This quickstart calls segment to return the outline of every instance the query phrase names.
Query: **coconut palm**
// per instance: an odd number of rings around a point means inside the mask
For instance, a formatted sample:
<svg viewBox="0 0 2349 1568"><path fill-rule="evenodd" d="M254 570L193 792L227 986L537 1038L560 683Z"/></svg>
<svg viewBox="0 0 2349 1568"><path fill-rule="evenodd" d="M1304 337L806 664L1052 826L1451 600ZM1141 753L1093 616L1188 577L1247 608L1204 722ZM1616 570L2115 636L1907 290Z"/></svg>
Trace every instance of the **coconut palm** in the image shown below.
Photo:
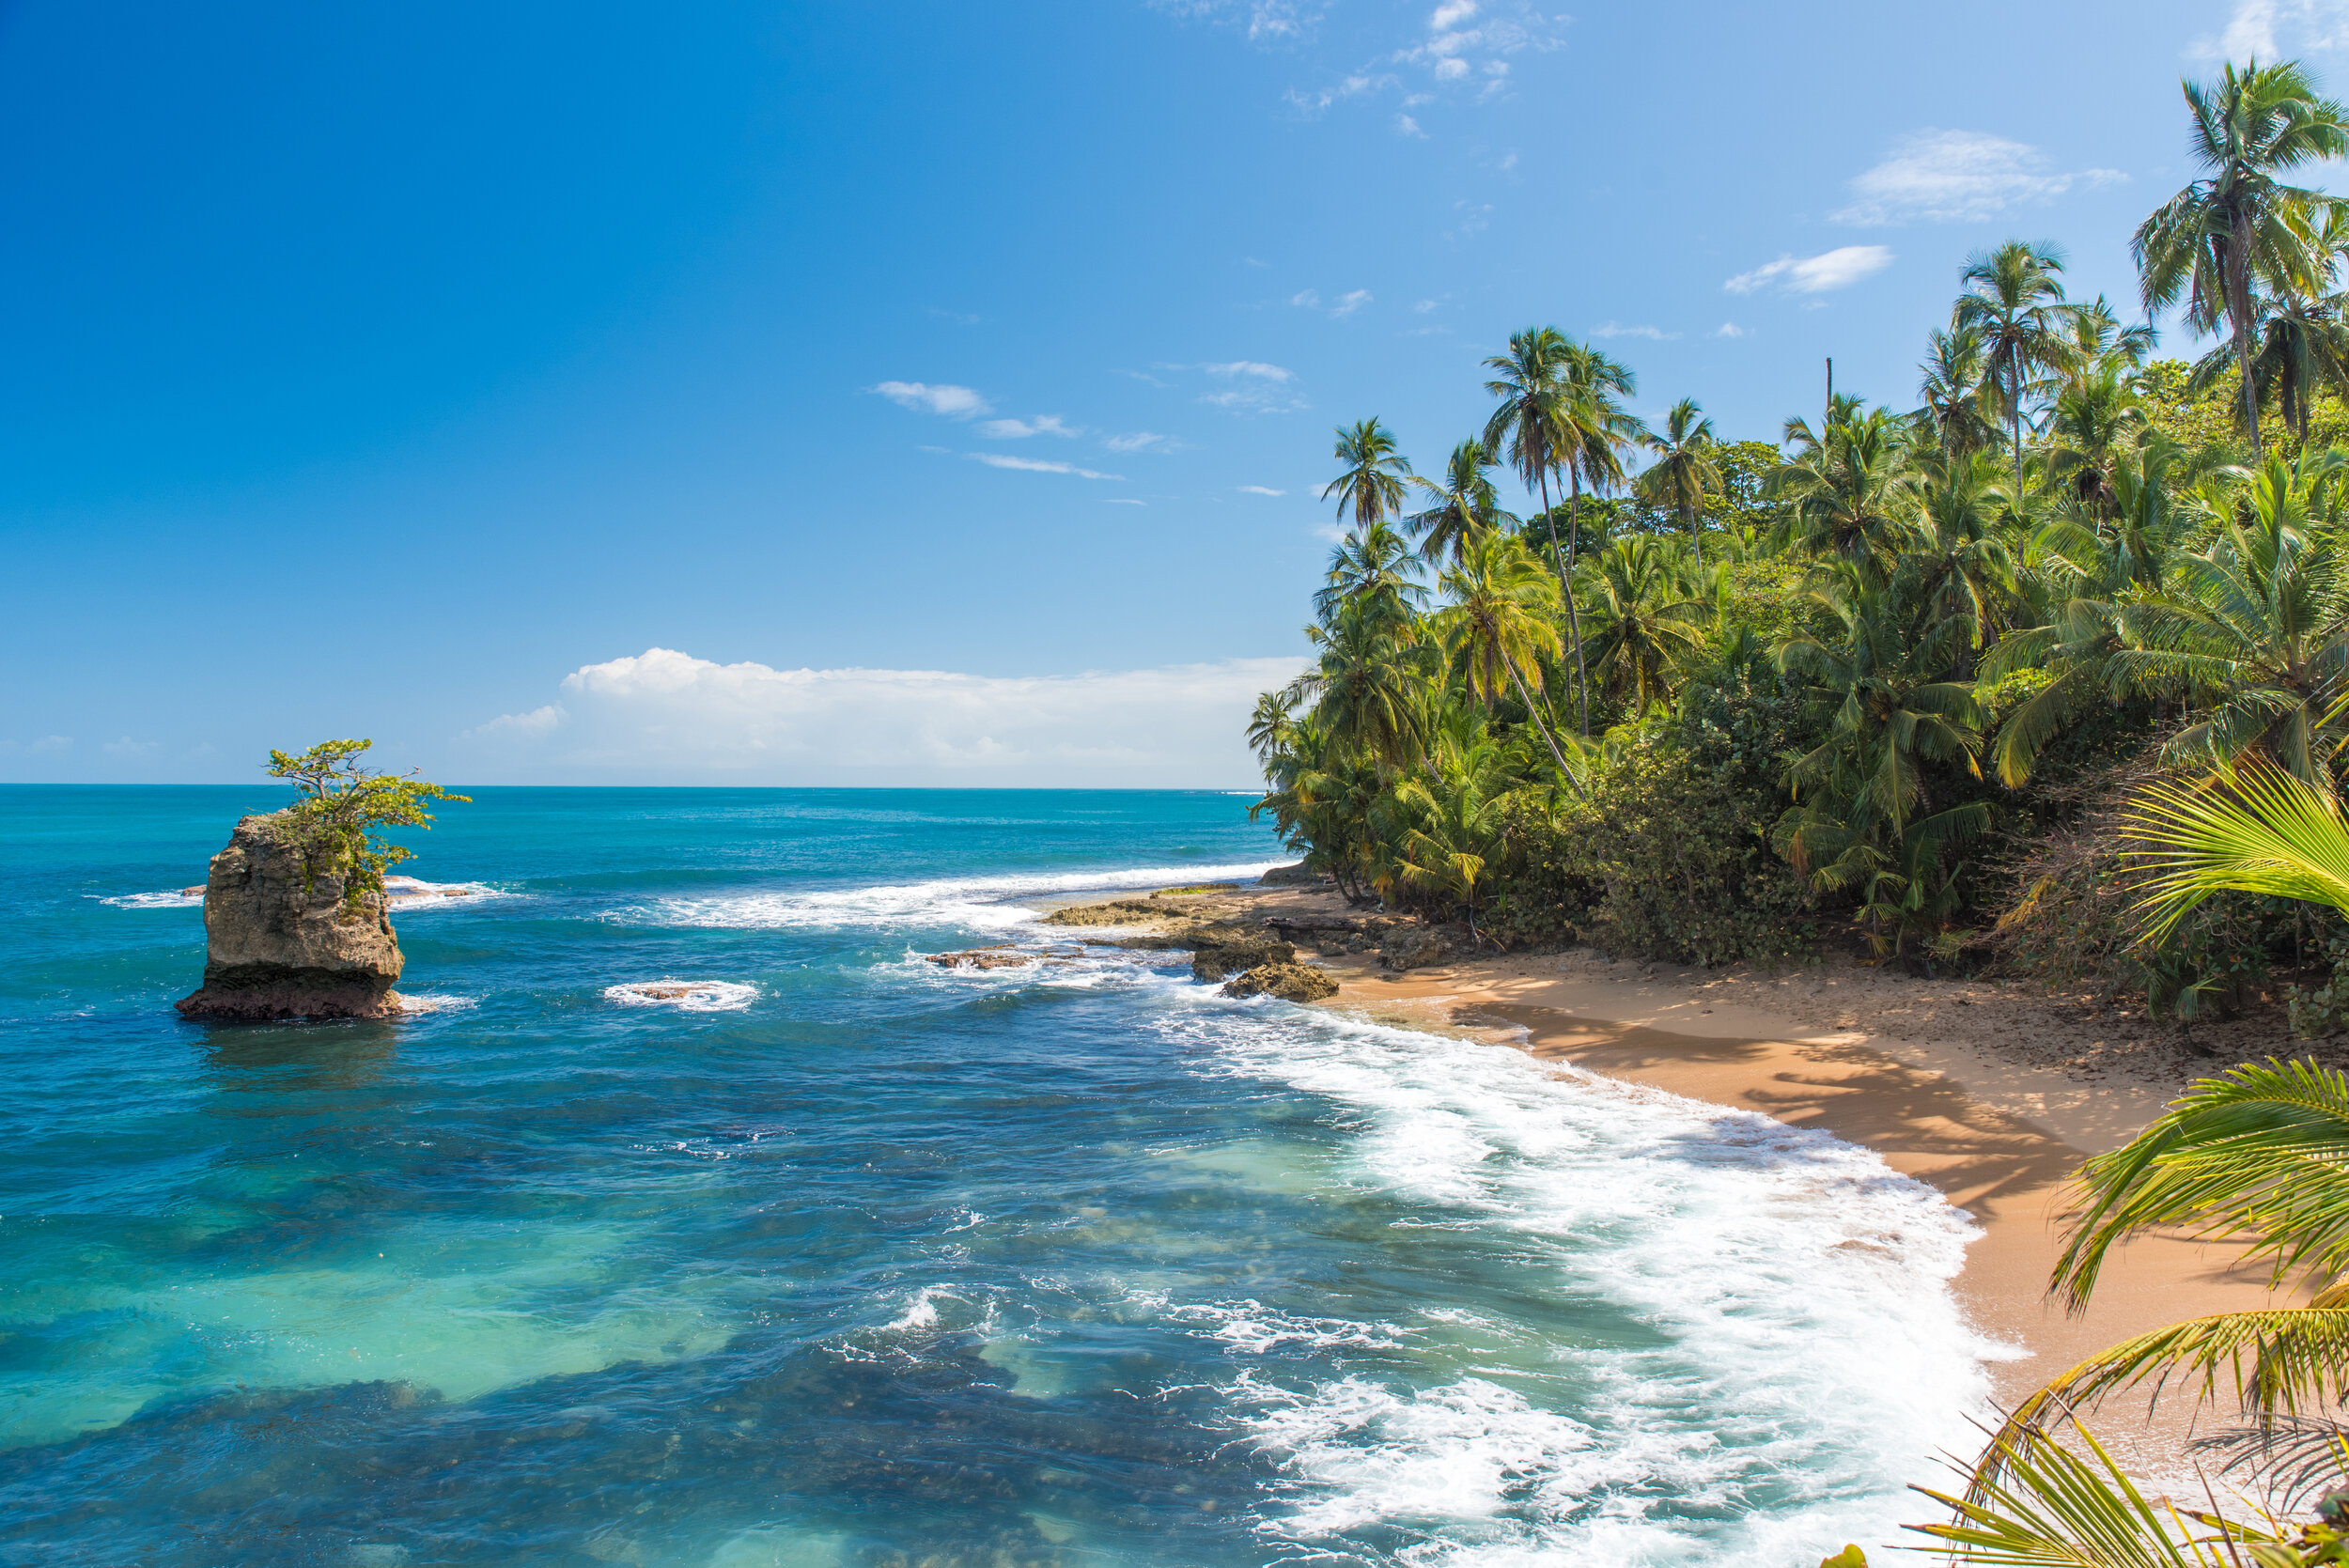
<svg viewBox="0 0 2349 1568"><path fill-rule="evenodd" d="M2113 502L2110 475L2117 458L2139 443L2150 425L2146 409L2131 381L2117 366L2108 362L2068 380L2058 395L2047 420L2051 474L2068 482L2068 493L2095 516L2108 516Z"/></svg>
<svg viewBox="0 0 2349 1568"><path fill-rule="evenodd" d="M1293 682L1284 694L1299 703L1311 702L1314 719L1334 739L1344 742L1387 769L1402 767L1422 751L1423 730L1418 694L1425 665L1392 619L1359 604L1344 604L1328 626L1307 627L1307 635L1317 650L1315 664Z"/></svg>
<svg viewBox="0 0 2349 1568"><path fill-rule="evenodd" d="M1703 626L1714 617L1714 606L1693 594L1694 578L1670 547L1650 536L1633 536L1617 541L1577 570L1577 582L1592 629L1589 645L1601 691L1641 715L1672 693L1672 668L1702 646Z"/></svg>
<svg viewBox="0 0 2349 1568"><path fill-rule="evenodd" d="M2166 594L2123 605L2118 621L2128 646L2112 656L2110 669L2127 688L2148 694L2194 698L2204 705L2197 722L2173 737L2164 753L2170 764L2229 761L2256 747L2299 777L2311 779L2337 741L2328 732L2349 667L2349 567L2313 521L2331 510L2345 461L2329 454L2291 465L2271 457L2226 512L2211 548L2174 563Z"/></svg>
<svg viewBox="0 0 2349 1568"><path fill-rule="evenodd" d="M1428 589L1418 581L1416 561L1408 545L1395 530L1380 520L1360 525L1334 547L1322 589L1316 592L1314 602L1317 618L1327 625L1344 605L1357 607L1395 626L1404 641L1410 641L1411 612L1425 601Z"/></svg>
<svg viewBox="0 0 2349 1568"><path fill-rule="evenodd" d="M1991 680L2019 669L2045 666L2052 678L2015 707L2002 723L1991 753L2000 782L2017 788L2030 774L2039 752L2068 724L2097 703L2117 702L2133 690L2127 670L2114 661L2125 647L2119 622L2124 602L2160 595L2190 522L2168 482L2175 450L2158 445L2120 458L2108 477L2112 497L2110 514L2093 531L2066 517L2045 523L2033 543L2043 592L2039 624L2008 633L1984 658L1977 673Z"/></svg>
<svg viewBox="0 0 2349 1568"><path fill-rule="evenodd" d="M1353 524L1358 528L1400 513L1410 468L1391 432L1375 417L1337 429L1333 455L1343 466L1341 474L1323 489L1321 499L1336 498L1340 519L1351 512Z"/></svg>
<svg viewBox="0 0 2349 1568"><path fill-rule="evenodd" d="M1628 368L1593 348L1568 340L1558 377L1562 392L1554 417L1561 436L1559 463L1570 481L1568 558L1579 558L1580 500L1585 486L1603 494L1624 483L1622 453L1645 435L1645 427L1618 401L1636 393L1636 378ZM1576 665L1579 732L1585 739L1589 735L1588 673L1576 600L1570 591L1566 598L1569 635Z"/></svg>
<svg viewBox="0 0 2349 1568"><path fill-rule="evenodd" d="M1962 678L1972 653L1993 640L2003 628L2006 611L2015 598L2015 565L2004 539L1997 532L1997 519L2008 496L1997 458L1984 452L1961 460L1931 459L1921 466L1920 504L1911 545L1902 557L1899 571L1902 599L1915 606L1921 624L1945 620L1962 627L1964 634L1955 645L1958 663L1952 673Z"/></svg>
<svg viewBox="0 0 2349 1568"><path fill-rule="evenodd" d="M1482 445L1490 452L1502 453L1525 488L1539 494L1558 580L1564 582L1566 568L1550 513L1549 480L1563 459L1564 437L1557 416L1563 393L1560 379L1569 341L1554 328L1527 328L1511 335L1507 353L1487 358L1484 365L1493 376L1484 383L1486 394L1500 400L1483 431Z"/></svg>
<svg viewBox="0 0 2349 1568"><path fill-rule="evenodd" d="M1771 479L1771 494L1788 504L1784 539L1812 552L1850 562L1871 583L1884 581L1892 560L1911 535L1917 489L1900 422L1881 408L1859 414L1855 400L1839 399L1823 434L1814 437L1801 419L1788 421L1787 432L1797 451Z"/></svg>
<svg viewBox="0 0 2349 1568"><path fill-rule="evenodd" d="M1959 458L1996 445L1998 434L1987 390L1982 335L1976 330L1932 331L1927 358L1920 366L1921 411L1945 456Z"/></svg>
<svg viewBox="0 0 2349 1568"><path fill-rule="evenodd" d="M1434 617L1437 633L1449 655L1464 668L1471 692L1489 703L1505 688L1514 690L1565 777L1575 777L1533 695L1542 688L1542 659L1556 660L1562 651L1554 619L1560 597L1556 579L1544 571L1517 536L1493 533L1472 539L1457 564L1442 575L1441 585L1449 601Z"/></svg>
<svg viewBox="0 0 2349 1568"><path fill-rule="evenodd" d="M1517 520L1501 508L1488 472L1499 460L1483 442L1473 438L1456 444L1448 459L1442 485L1414 476L1413 482L1426 494L1431 505L1405 519L1423 559L1433 564L1448 556L1456 565L1472 538Z"/></svg>
<svg viewBox="0 0 2349 1568"><path fill-rule="evenodd" d="M1405 887L1455 903L1465 910L1472 940L1482 939L1474 925L1478 902L1488 865L1498 856L1512 811L1525 793L1524 784L1510 766L1506 751L1488 737L1476 735L1464 745L1441 747L1425 775L1399 783L1384 814L1385 825L1399 849L1398 878Z"/></svg>
<svg viewBox="0 0 2349 1568"><path fill-rule="evenodd" d="M2262 408L2272 395L2285 426L2306 445L2311 401L2325 388L2349 380L2349 326L2342 322L2338 296L2310 300L2288 288L2279 294L2255 296L2248 396L2237 401L2237 410ZM2190 391L2200 392L2241 368L2235 341L2224 341L2195 365L2187 384Z"/></svg>
<svg viewBox="0 0 2349 1568"><path fill-rule="evenodd" d="M2079 327L2078 310L2065 303L2061 279L2064 265L2061 250L2051 242L2014 241L1969 257L1961 275L1963 290L1953 310L1953 327L1979 334L1987 383L1999 412L2007 421L2013 456L2015 502L2019 506L2024 500L2022 427L2025 406L2041 391L2043 380L2075 359Z"/></svg>
<svg viewBox="0 0 2349 1568"><path fill-rule="evenodd" d="M2314 295L2312 249L2331 198L2281 179L2295 168L2349 154L2349 126L2339 104L2319 97L2308 73L2295 62L2260 67L2254 60L2240 70L2229 63L2217 84L2181 84L2192 121L2190 151L2203 174L2144 220L2133 236L2132 248L2149 314L2185 300L2187 322L2197 331L2216 334L2225 323L2239 365L2252 363L2258 314L2252 291L2256 279L2304 279ZM2256 455L2262 451L2255 390L2248 376L2242 389L2242 421Z"/></svg>
<svg viewBox="0 0 2349 1568"><path fill-rule="evenodd" d="M1670 506L1677 513L1688 536L1698 565L1703 565L1698 520L1708 498L1719 494L1723 481L1712 453L1717 441L1711 421L1702 417L1702 408L1692 399L1683 398L1667 412L1663 434L1648 433L1641 442L1655 459L1639 478L1640 494L1653 505Z"/></svg>

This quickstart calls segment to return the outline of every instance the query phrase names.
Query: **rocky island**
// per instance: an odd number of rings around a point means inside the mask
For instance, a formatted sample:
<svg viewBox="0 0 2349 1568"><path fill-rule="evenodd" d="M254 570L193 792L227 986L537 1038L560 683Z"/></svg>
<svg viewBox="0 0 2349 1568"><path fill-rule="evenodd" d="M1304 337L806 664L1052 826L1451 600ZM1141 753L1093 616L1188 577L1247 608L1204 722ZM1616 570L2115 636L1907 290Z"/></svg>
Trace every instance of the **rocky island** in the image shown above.
<svg viewBox="0 0 2349 1568"><path fill-rule="evenodd" d="M381 891L361 888L353 897L345 873L308 845L291 810L241 818L228 844L212 858L204 892L207 959L202 987L175 1004L186 1017L248 1021L304 1018L375 1017L398 1010L395 986L404 963Z"/></svg>
<svg viewBox="0 0 2349 1568"><path fill-rule="evenodd" d="M212 857L203 892L208 956L201 988L174 1005L190 1019L249 1021L386 1017L402 1008L393 987L404 963L389 916L385 871L411 853L380 836L386 826L429 827L427 801L467 799L410 776L381 773L360 763L370 740L325 741L298 755L272 751L267 771L296 785L298 799L283 811L241 817L227 846Z"/></svg>

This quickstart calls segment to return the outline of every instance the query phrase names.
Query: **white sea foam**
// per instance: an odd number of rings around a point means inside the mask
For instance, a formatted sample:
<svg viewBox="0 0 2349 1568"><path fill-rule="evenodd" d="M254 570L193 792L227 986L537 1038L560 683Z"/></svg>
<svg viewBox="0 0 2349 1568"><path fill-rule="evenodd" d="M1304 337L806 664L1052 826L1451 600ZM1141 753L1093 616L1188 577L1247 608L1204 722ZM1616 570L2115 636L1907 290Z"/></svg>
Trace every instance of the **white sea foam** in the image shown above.
<svg viewBox="0 0 2349 1568"><path fill-rule="evenodd" d="M1577 1561L1772 1565L1815 1560L1848 1541L1885 1542L1916 1512L1906 1483L1934 1479L1938 1452L1965 1450L1988 1393L1982 1359L2005 1353L1966 1324L1948 1287L1975 1232L1968 1218L1867 1151L1766 1119L1544 1064L1513 1049L1322 1016L1230 1006L1192 990L1169 1029L1211 1049L1219 1070L1283 1083L1336 1101L1361 1119L1346 1178L1502 1239L1519 1254L1525 1290L1639 1326L1630 1342L1563 1346L1462 1324L1469 1343L1437 1356L1433 1327L1255 1317L1228 1306L1170 1307L1171 1316L1208 1325L1244 1358L1285 1347L1412 1342L1419 1373L1298 1378L1248 1368L1226 1389L1252 1441L1281 1460L1285 1480L1261 1528L1299 1544L1381 1523L1425 1537L1406 1555L1416 1564Z"/></svg>
<svg viewBox="0 0 2349 1568"><path fill-rule="evenodd" d="M514 896L478 882L438 884L404 876L385 876L386 908L398 913ZM96 900L110 907L131 909L201 908L204 890L197 886L192 890L168 890L100 897Z"/></svg>
<svg viewBox="0 0 2349 1568"><path fill-rule="evenodd" d="M143 909L201 908L203 900L201 889L193 893L177 891L162 891L101 897L92 895L99 902L110 907L128 909Z"/></svg>
<svg viewBox="0 0 2349 1568"><path fill-rule="evenodd" d="M601 994L609 1001L624 1006L669 1006L694 1012L735 1011L746 1009L759 993L754 985L721 981L679 981L665 979L655 981L632 982L607 986Z"/></svg>
<svg viewBox="0 0 2349 1568"><path fill-rule="evenodd" d="M427 993L398 993L400 1013L407 1015L419 1015L472 1008L478 1005L479 998L468 996Z"/></svg>
<svg viewBox="0 0 2349 1568"><path fill-rule="evenodd" d="M753 893L699 897L670 897L613 910L604 918L628 924L733 929L848 927L954 926L998 930L1032 923L1037 915L1020 900L1097 891L1108 892L1255 877L1281 862L1267 861L1235 864L1171 866L953 878L807 893Z"/></svg>

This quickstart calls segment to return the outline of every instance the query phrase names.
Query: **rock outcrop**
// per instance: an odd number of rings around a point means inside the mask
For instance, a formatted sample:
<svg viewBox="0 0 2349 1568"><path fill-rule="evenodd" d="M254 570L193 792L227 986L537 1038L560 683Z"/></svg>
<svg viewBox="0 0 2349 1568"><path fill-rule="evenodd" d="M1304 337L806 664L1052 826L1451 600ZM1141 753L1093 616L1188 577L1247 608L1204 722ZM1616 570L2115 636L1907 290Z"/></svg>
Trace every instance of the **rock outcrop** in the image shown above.
<svg viewBox="0 0 2349 1568"><path fill-rule="evenodd" d="M1385 933L1380 942L1379 951L1381 966L1392 970L1403 970L1442 963L1451 956L1450 945L1440 933L1420 926L1403 926Z"/></svg>
<svg viewBox="0 0 2349 1568"><path fill-rule="evenodd" d="M1336 980L1318 967L1292 962L1259 965L1238 975L1221 987L1223 995L1238 998L1268 994L1281 999L1299 1002L1318 1001L1337 994L1340 988Z"/></svg>
<svg viewBox="0 0 2349 1568"><path fill-rule="evenodd" d="M1292 944L1267 932L1237 925L1214 924L1198 926L1187 935L1184 944L1193 950L1192 972L1195 979L1211 983L1262 965L1294 963L1296 955Z"/></svg>
<svg viewBox="0 0 2349 1568"><path fill-rule="evenodd" d="M349 903L342 875L309 863L288 812L242 817L227 846L212 858L203 897L209 954L202 988L175 1004L187 1018L251 1020L385 1017L400 1008L393 988L404 963L381 894L370 892Z"/></svg>
<svg viewBox="0 0 2349 1568"><path fill-rule="evenodd" d="M944 968L972 968L984 970L1026 966L1038 962L1035 955L1011 950L1006 946L959 950L926 955L927 962Z"/></svg>
<svg viewBox="0 0 2349 1568"><path fill-rule="evenodd" d="M1326 873L1310 870L1301 862L1271 867L1259 877L1259 886L1311 886L1323 884L1332 880Z"/></svg>

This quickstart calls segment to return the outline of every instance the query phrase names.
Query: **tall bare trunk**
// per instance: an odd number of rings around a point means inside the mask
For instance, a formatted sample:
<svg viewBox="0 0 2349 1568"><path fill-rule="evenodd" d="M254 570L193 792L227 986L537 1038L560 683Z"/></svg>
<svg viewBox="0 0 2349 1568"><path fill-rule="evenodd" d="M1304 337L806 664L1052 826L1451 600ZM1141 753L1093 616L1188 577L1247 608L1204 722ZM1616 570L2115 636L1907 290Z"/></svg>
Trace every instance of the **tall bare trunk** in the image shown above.
<svg viewBox="0 0 2349 1568"><path fill-rule="evenodd" d="M2253 387L2251 344L2252 315L2249 297L2248 266L2249 213L2239 210L2231 227L2231 241L2225 268L2226 302L2235 345L2243 413L2256 460L2263 458L2257 400Z"/></svg>
<svg viewBox="0 0 2349 1568"><path fill-rule="evenodd" d="M1562 776L1574 787L1579 795L1584 793L1581 784L1568 766L1558 744L1546 725L1528 688L1513 661L1504 654L1501 660L1507 668L1532 722L1552 753Z"/></svg>
<svg viewBox="0 0 2349 1568"><path fill-rule="evenodd" d="M1582 645L1579 631L1579 617L1572 593L1570 570L1562 582L1568 615L1570 634L1576 664L1579 727L1581 737L1587 740L1589 734L1587 697L1587 675ZM1578 467L1569 470L1572 491L1569 524L1568 551L1571 558L1579 563L1579 471Z"/></svg>

